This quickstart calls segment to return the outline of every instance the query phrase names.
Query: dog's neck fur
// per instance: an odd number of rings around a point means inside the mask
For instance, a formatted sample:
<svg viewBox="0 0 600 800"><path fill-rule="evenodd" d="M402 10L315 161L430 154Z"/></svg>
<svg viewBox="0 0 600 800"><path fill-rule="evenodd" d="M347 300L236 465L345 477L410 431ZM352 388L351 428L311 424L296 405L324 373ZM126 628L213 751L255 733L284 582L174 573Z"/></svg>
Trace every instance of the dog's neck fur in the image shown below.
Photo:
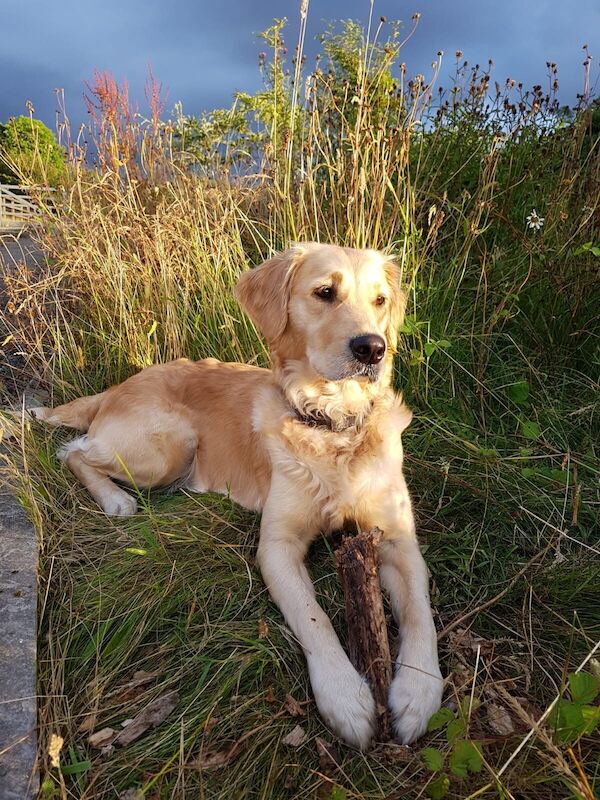
<svg viewBox="0 0 600 800"><path fill-rule="evenodd" d="M273 369L278 382L298 420L310 426L324 427L335 432L343 432L351 429L360 430L365 424L378 401L386 392L390 382L389 369L375 382L353 378L337 381L330 381L322 377L308 367L304 361L290 359L283 362L278 360Z"/></svg>

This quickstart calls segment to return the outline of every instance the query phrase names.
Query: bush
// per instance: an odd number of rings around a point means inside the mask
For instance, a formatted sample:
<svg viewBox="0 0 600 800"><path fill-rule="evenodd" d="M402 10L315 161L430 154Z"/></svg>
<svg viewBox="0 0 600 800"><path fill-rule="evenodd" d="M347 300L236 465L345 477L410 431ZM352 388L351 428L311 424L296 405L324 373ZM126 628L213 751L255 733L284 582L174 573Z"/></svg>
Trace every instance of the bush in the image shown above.
<svg viewBox="0 0 600 800"><path fill-rule="evenodd" d="M30 117L20 116L11 118L4 124L0 125L0 182L12 184L29 184L55 187L64 183L67 177L67 167L64 150L59 146L53 133L40 121Z"/></svg>

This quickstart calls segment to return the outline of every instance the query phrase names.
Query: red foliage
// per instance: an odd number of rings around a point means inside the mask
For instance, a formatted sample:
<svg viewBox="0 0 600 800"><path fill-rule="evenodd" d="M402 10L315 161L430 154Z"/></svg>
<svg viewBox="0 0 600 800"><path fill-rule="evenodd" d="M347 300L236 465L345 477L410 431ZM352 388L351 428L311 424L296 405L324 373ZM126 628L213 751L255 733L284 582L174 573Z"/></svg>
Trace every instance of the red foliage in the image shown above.
<svg viewBox="0 0 600 800"><path fill-rule="evenodd" d="M136 157L138 150L138 142L136 114L129 101L129 89L126 80L120 85L109 71L94 70L92 82L86 84L89 94L84 94L85 103L91 118L99 165L104 170L109 170L117 174L124 168L131 176L137 172Z"/></svg>

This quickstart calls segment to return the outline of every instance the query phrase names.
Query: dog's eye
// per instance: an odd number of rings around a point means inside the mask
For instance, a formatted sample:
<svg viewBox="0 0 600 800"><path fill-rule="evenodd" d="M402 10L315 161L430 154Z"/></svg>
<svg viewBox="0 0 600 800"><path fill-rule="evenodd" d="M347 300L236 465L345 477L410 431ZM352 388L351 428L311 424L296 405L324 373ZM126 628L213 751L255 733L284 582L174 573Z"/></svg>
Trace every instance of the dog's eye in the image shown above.
<svg viewBox="0 0 600 800"><path fill-rule="evenodd" d="M380 295L376 297L375 301L375 305L380 306L384 305L387 299L384 295Z"/></svg>
<svg viewBox="0 0 600 800"><path fill-rule="evenodd" d="M333 301L335 297L335 289L331 286L322 286L314 291L314 295L320 299L329 302Z"/></svg>

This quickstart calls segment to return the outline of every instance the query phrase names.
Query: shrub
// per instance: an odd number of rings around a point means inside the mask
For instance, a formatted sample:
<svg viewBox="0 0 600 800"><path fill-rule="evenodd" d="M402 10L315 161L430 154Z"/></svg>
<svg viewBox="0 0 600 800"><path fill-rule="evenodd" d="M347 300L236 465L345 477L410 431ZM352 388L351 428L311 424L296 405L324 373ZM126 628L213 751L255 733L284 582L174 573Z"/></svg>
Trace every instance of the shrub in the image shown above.
<svg viewBox="0 0 600 800"><path fill-rule="evenodd" d="M0 182L15 184L31 184L55 187L65 182L67 175L67 167L64 150L59 146L53 133L42 122L31 117L20 116L11 118L4 124L0 125Z"/></svg>

